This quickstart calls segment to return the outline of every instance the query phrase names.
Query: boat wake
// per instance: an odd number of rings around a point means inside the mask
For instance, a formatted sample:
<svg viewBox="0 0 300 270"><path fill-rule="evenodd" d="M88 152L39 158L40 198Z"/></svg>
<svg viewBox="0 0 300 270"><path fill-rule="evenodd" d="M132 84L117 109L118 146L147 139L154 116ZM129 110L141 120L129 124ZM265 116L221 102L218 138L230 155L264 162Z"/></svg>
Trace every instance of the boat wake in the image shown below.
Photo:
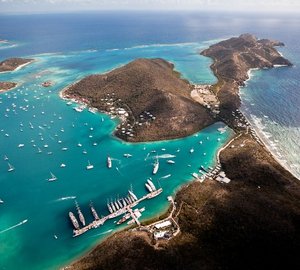
<svg viewBox="0 0 300 270"><path fill-rule="evenodd" d="M171 158L175 158L176 156L177 155L167 154L162 154L164 155L159 155L155 157L152 158L168 159Z"/></svg>
<svg viewBox="0 0 300 270"><path fill-rule="evenodd" d="M168 175L163 176L159 179L166 179L172 176L170 175L172 174L168 174Z"/></svg>
<svg viewBox="0 0 300 270"><path fill-rule="evenodd" d="M116 167L116 169L121 176L122 176L124 175L120 172L118 167Z"/></svg>
<svg viewBox="0 0 300 270"><path fill-rule="evenodd" d="M107 234L113 231L111 228L110 230L108 230L104 232L91 236L90 238L95 237L102 235Z"/></svg>
<svg viewBox="0 0 300 270"><path fill-rule="evenodd" d="M65 197L62 197L56 200L57 202L61 201L70 200L76 199L76 196L69 196Z"/></svg>
<svg viewBox="0 0 300 270"><path fill-rule="evenodd" d="M4 233L15 228L20 226L24 224L29 220L27 219L24 220L17 224L1 231L0 230L0 234Z"/></svg>

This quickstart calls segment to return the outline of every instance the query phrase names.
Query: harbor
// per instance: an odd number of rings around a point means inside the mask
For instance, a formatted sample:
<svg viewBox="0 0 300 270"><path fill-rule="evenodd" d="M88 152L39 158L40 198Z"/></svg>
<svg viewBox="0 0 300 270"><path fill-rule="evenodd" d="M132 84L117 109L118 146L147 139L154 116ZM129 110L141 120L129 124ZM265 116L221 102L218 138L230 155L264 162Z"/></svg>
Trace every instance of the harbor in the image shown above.
<svg viewBox="0 0 300 270"><path fill-rule="evenodd" d="M133 207L137 206L141 202L144 200L151 199L157 196L162 193L163 189L162 188L156 189L152 181L151 188L147 194L140 198L137 198L135 194L129 190L128 192L128 196L124 199L113 202L107 204L110 214L106 216L99 218L98 214L91 203L90 208L94 218L94 221L87 225L85 225L85 220L81 211L76 201L75 202L76 208L80 222L84 226L80 228L79 223L75 216L72 212L69 212L69 216L74 228L73 231L73 237L79 236L83 234L91 229L97 228L101 226L108 220L113 219L121 215L125 216L116 224L120 224L126 221L127 219L131 218L133 219L127 223L130 224L135 223L140 226L139 217L141 216L139 208L133 211Z"/></svg>
<svg viewBox="0 0 300 270"><path fill-rule="evenodd" d="M128 111L124 104L114 102L114 97L104 97L103 103L113 100L114 104L108 105L116 109L109 115L105 115L85 105L75 110L80 104L60 99L58 93L65 87L78 79L78 71L83 76L88 75L91 70L80 69L75 71L68 69L70 65L82 66L78 64L90 59L91 54L82 52L74 55L41 55L34 57L40 60L14 73L20 83L14 90L2 94L0 98L1 109L0 148L1 190L0 194L1 222L1 230L5 230L23 220L29 220L16 228L1 234L1 241L7 244L5 248L6 257L2 259L6 266L11 269L24 267L31 269L49 269L58 263L53 260L65 261L64 254L70 254L70 259L93 247L95 241L99 241L122 227L135 225L139 221L143 227L143 220L149 220L169 207L166 197L173 194L179 187L192 179L191 173L199 170L199 166L214 166L214 159L218 150L231 135L230 128L223 134L218 128L224 128L224 124L218 123L188 137L176 140L133 144L121 142L113 135L117 128L122 134L133 135L131 126L119 121L121 115L127 116L121 108ZM161 119L149 109L144 109L135 120L136 126L143 126ZM155 184L159 181L164 192L154 198L145 185L150 176ZM126 192L132 183L134 193L140 200L137 205L129 200ZM29 258L31 252L39 253L37 268ZM70 210L78 222L78 229L74 228L68 216ZM83 215L85 226L78 214L75 201ZM114 204L115 212L111 213L107 206L107 201L110 205ZM2 80L10 80L10 73L2 74ZM45 81L52 81L52 85L48 87L41 86ZM73 237L73 229L81 233L79 237ZM120 210L116 210L115 199L110 196L115 196ZM179 47L175 50L186 52L186 48ZM125 201L129 208L124 208L122 197ZM136 49L143 56L147 52ZM90 200L96 212L91 211ZM104 71L94 69L95 73ZM133 122L129 115L127 121ZM101 56L108 59L110 55ZM47 208L47 216L43 213Z"/></svg>

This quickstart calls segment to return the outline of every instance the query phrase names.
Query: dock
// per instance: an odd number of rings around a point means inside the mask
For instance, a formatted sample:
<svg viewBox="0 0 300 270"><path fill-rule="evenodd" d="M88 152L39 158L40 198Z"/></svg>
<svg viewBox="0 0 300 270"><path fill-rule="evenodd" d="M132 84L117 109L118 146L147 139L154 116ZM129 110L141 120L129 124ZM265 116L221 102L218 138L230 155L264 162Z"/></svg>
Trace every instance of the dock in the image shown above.
<svg viewBox="0 0 300 270"><path fill-rule="evenodd" d="M107 220L115 218L119 216L128 212L131 216L135 223L140 227L140 223L138 219L132 210L133 206L134 207L144 200L149 199L151 199L159 195L163 191L162 188L160 188L156 190L147 194L133 202L133 203L121 208L114 212L110 214L99 219L95 220L89 224L79 229L74 229L73 232L73 237L75 237L79 236L83 234L91 229L94 229L99 227L103 225Z"/></svg>

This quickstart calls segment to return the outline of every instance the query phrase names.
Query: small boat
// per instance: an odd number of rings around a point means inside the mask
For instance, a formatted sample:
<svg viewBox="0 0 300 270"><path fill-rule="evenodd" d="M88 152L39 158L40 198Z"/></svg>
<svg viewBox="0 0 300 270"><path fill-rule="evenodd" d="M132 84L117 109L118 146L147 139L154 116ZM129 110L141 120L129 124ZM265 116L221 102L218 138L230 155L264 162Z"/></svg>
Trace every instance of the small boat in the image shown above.
<svg viewBox="0 0 300 270"><path fill-rule="evenodd" d="M117 209L115 207L114 203L112 202L111 201L110 205L114 213Z"/></svg>
<svg viewBox="0 0 300 270"><path fill-rule="evenodd" d="M194 172L193 174L192 172L192 175L194 178L198 180L199 179L199 175L198 174Z"/></svg>
<svg viewBox="0 0 300 270"><path fill-rule="evenodd" d="M72 212L69 212L69 217L75 229L79 229L79 224L76 218Z"/></svg>
<svg viewBox="0 0 300 270"><path fill-rule="evenodd" d="M145 185L149 192L152 193L153 191L151 187L148 183L145 183Z"/></svg>
<svg viewBox="0 0 300 270"><path fill-rule="evenodd" d="M92 202L90 202L90 208L93 216L95 220L99 220L100 219L94 207Z"/></svg>
<svg viewBox="0 0 300 270"><path fill-rule="evenodd" d="M0 201L1 204L4 203L4 202L1 198Z"/></svg>
<svg viewBox="0 0 300 270"><path fill-rule="evenodd" d="M132 155L128 153L125 153L123 156L127 158L132 157Z"/></svg>
<svg viewBox="0 0 300 270"><path fill-rule="evenodd" d="M7 161L8 159L8 158L5 154L4 156L4 160Z"/></svg>
<svg viewBox="0 0 300 270"><path fill-rule="evenodd" d="M152 190L155 191L156 190L156 188L151 180L153 180L151 178L150 179L147 179L147 181ZM150 179L151 179L151 180Z"/></svg>
<svg viewBox="0 0 300 270"><path fill-rule="evenodd" d="M15 169L9 162L8 165L9 169L8 167L8 172L11 172L15 170Z"/></svg>
<svg viewBox="0 0 300 270"><path fill-rule="evenodd" d="M117 211L118 209L119 211L120 207L115 199L114 204Z"/></svg>
<svg viewBox="0 0 300 270"><path fill-rule="evenodd" d="M88 111L94 114L97 113L98 110L95 108L90 108L92 107L88 108Z"/></svg>
<svg viewBox="0 0 300 270"><path fill-rule="evenodd" d="M127 205L131 204L130 203L129 199L126 197L124 199Z"/></svg>
<svg viewBox="0 0 300 270"><path fill-rule="evenodd" d="M107 158L107 166L109 169L112 168L112 161L109 155Z"/></svg>
<svg viewBox="0 0 300 270"><path fill-rule="evenodd" d="M65 168L66 166L63 162L60 166L61 168Z"/></svg>
<svg viewBox="0 0 300 270"><path fill-rule="evenodd" d="M57 235L54 234L54 238L57 239L58 239Z"/></svg>
<svg viewBox="0 0 300 270"><path fill-rule="evenodd" d="M84 227L86 223L85 220L85 219L77 202L76 200L75 203L76 207L80 222L81 222Z"/></svg>
<svg viewBox="0 0 300 270"><path fill-rule="evenodd" d="M175 161L171 160L167 160L167 163L170 164L175 164Z"/></svg>
<svg viewBox="0 0 300 270"><path fill-rule="evenodd" d="M128 195L127 199L129 202L129 204L132 204L134 202L130 195Z"/></svg>
<svg viewBox="0 0 300 270"><path fill-rule="evenodd" d="M190 151L190 153L193 153L194 152L194 148L191 148Z"/></svg>
<svg viewBox="0 0 300 270"><path fill-rule="evenodd" d="M87 107L83 105L80 106L78 106L74 107L74 110L78 112L81 112Z"/></svg>
<svg viewBox="0 0 300 270"><path fill-rule="evenodd" d="M117 200L117 202L120 208L124 207L123 206L120 200Z"/></svg>
<svg viewBox="0 0 300 270"><path fill-rule="evenodd" d="M20 148L24 147L24 144L20 144L19 143L18 148Z"/></svg>
<svg viewBox="0 0 300 270"><path fill-rule="evenodd" d="M131 217L132 216L128 213L124 215L117 223L117 225L122 224L123 223Z"/></svg>
<svg viewBox="0 0 300 270"><path fill-rule="evenodd" d="M123 207L126 207L127 205L126 201L122 198L121 197L121 201L123 205Z"/></svg>
<svg viewBox="0 0 300 270"><path fill-rule="evenodd" d="M113 213L114 212L109 202L107 202L107 206L110 213Z"/></svg>
<svg viewBox="0 0 300 270"><path fill-rule="evenodd" d="M152 172L154 176L158 171L159 167L159 162L157 158L154 164L153 171Z"/></svg>
<svg viewBox="0 0 300 270"><path fill-rule="evenodd" d="M57 179L57 178L51 171L50 173L51 177L49 178L48 179L49 182L54 181L58 180Z"/></svg>
<svg viewBox="0 0 300 270"><path fill-rule="evenodd" d="M95 167L89 162L91 161L88 161L88 165L86 167L87 170L93 169Z"/></svg>
<svg viewBox="0 0 300 270"><path fill-rule="evenodd" d="M133 200L134 201L138 200L137 196L130 190L128 192L130 196Z"/></svg>

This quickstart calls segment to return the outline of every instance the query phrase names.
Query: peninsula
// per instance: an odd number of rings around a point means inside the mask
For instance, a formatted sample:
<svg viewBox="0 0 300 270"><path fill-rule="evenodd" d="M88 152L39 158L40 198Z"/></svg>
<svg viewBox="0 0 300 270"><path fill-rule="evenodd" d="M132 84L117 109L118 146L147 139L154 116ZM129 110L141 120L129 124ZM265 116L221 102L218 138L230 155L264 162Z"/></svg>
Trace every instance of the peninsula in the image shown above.
<svg viewBox="0 0 300 270"><path fill-rule="evenodd" d="M283 43L267 40L259 40L247 33L239 37L223 41L202 52L202 54L213 58L212 68L219 81L209 89L215 96L214 104L219 106L220 110L217 117L230 125L237 134L218 154L218 163L231 181L229 184L223 184L208 176L204 182L195 181L182 188L177 194L175 200L175 208L168 210L179 227L179 233L170 239L166 239L156 240L146 226L119 232L109 237L83 258L69 266L68 269L82 270L87 269L195 269L279 269L299 269L298 253L300 240L300 182L278 163L257 136L247 121L239 110L240 102L238 92L240 87L248 77L247 73L250 68L269 68L279 65L292 65L278 53L274 47ZM134 73L121 85L126 88L128 82L136 81ZM147 76L139 81L146 83L151 79ZM206 95L207 85L201 93ZM179 87L187 91L196 89ZM147 96L147 91L139 93ZM202 122L202 114L197 117ZM134 92L131 92L132 98L135 98ZM155 70L160 65L153 65ZM208 103L206 109L212 108ZM184 100L190 100L186 95ZM182 85L189 85L181 81ZM196 128L201 128L201 123ZM204 111L205 117L208 111ZM155 86L160 89L160 85Z"/></svg>
<svg viewBox="0 0 300 270"><path fill-rule="evenodd" d="M292 66L291 62L283 57L274 47L277 46L285 46L282 42L264 39L258 40L254 35L248 34L243 34L243 35L225 40L211 46L207 49L201 52L202 55L212 58L214 62L211 67L215 75L218 79L218 83L213 86L213 90L220 102L221 115L225 117L231 117L231 112L234 111L240 107L241 103L239 96L239 87L244 85L245 81L249 79L249 71L252 69L264 69L279 66Z"/></svg>
<svg viewBox="0 0 300 270"><path fill-rule="evenodd" d="M28 64L32 62L33 60L33 59L15 58L10 58L5 60L1 62L0 63L0 72L4 72L13 71L19 69Z"/></svg>

